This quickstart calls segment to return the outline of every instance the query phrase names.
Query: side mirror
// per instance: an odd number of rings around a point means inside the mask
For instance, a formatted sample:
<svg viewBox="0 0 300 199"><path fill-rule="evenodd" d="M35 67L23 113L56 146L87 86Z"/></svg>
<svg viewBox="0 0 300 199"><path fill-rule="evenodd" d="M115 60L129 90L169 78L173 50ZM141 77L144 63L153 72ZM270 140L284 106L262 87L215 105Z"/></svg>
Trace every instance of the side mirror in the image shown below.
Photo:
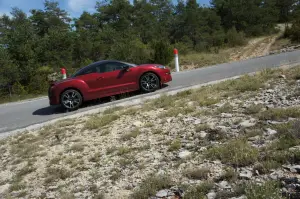
<svg viewBox="0 0 300 199"><path fill-rule="evenodd" d="M124 71L128 71L129 67L129 65L126 65L122 67Z"/></svg>

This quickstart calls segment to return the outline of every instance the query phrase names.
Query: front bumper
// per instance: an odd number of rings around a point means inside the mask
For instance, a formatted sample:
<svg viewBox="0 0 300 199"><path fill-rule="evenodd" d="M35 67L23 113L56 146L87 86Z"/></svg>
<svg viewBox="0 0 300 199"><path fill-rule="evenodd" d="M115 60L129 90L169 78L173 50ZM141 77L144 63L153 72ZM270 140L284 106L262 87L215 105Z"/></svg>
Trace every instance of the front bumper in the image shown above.
<svg viewBox="0 0 300 199"><path fill-rule="evenodd" d="M48 90L48 93L49 105L58 105L60 104L59 99L55 94L53 88L53 86L50 86Z"/></svg>
<svg viewBox="0 0 300 199"><path fill-rule="evenodd" d="M170 73L166 73L162 75L161 80L162 83L166 83L172 81L172 77Z"/></svg>

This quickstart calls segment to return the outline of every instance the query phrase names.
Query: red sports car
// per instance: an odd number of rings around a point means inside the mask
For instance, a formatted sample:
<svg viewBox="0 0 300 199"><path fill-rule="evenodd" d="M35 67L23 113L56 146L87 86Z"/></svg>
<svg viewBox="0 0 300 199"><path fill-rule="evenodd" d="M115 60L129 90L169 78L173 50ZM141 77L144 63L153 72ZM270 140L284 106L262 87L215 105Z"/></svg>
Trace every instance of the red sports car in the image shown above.
<svg viewBox="0 0 300 199"><path fill-rule="evenodd" d="M79 108L83 102L96 99L120 94L123 93L140 90L144 92L152 92L160 88L165 83L172 81L171 71L167 67L157 64L150 64L136 65L120 61L108 60L95 62L78 70L75 74L68 78L51 84L48 92L48 96L50 105L61 105L66 109L71 111Z"/></svg>

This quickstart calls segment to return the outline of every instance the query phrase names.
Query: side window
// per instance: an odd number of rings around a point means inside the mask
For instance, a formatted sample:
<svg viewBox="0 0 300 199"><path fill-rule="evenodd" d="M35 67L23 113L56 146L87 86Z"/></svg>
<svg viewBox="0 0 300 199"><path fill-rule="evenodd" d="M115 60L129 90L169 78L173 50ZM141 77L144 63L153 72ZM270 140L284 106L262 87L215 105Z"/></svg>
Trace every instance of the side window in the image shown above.
<svg viewBox="0 0 300 199"><path fill-rule="evenodd" d="M97 72L96 67L97 66L91 66L86 68L85 68L77 73L75 76L79 76L88 74Z"/></svg>
<svg viewBox="0 0 300 199"><path fill-rule="evenodd" d="M105 70L104 68L105 72L110 72L118 70L122 70L123 68L126 64L117 62L108 62L110 63L106 63L104 66Z"/></svg>

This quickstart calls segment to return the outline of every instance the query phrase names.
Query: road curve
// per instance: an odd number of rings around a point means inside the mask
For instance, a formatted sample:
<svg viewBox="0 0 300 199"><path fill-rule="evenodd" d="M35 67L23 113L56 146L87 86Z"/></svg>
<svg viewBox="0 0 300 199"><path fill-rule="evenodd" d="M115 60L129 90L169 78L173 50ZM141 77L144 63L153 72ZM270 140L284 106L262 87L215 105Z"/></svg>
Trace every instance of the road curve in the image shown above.
<svg viewBox="0 0 300 199"><path fill-rule="evenodd" d="M168 83L168 86L157 92L162 92L190 86L200 84L232 77L258 71L267 68L274 68L282 65L295 64L300 64L300 50L291 52L251 59L244 61L221 64L209 67L180 72L172 74L173 78L172 82ZM36 124L68 115L108 105L106 103L82 108L74 112L66 113L61 112L49 107L48 100L47 98L34 99L34 100L11 103L0 105L0 133L3 133ZM134 98L139 98L143 95L139 95L128 98L128 100L132 100ZM152 94L158 93L156 92Z"/></svg>

